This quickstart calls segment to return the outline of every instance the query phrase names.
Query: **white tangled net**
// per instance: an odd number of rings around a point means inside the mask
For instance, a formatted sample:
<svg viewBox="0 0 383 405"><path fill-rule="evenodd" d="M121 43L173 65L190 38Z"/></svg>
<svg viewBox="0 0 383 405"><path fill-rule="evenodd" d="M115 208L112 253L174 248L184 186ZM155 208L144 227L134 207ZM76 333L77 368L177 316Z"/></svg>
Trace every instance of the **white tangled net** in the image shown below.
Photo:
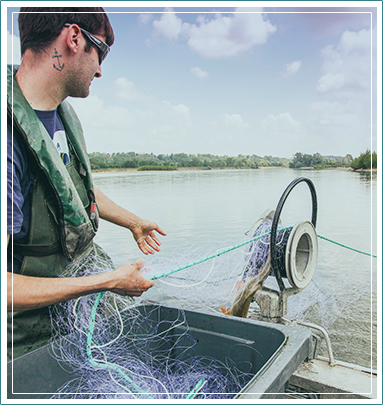
<svg viewBox="0 0 383 405"><path fill-rule="evenodd" d="M110 293L94 294L54 306L52 310L52 325L54 333L52 348L55 356L62 366L73 373L73 379L64 385L52 398L59 399L103 398L142 399L232 399L253 377L250 365L236 364L229 358L224 361L198 355L195 351L196 340L185 319L185 309L222 314L222 307L230 308L237 294L238 282L246 283L257 275L269 256L269 236L258 237L271 230L271 221L266 220L256 224L246 240L253 240L233 249L206 243L191 247L189 251L162 259L157 255L147 260L144 270L145 277L157 279L155 287L136 300ZM320 273L301 293L289 298L287 318L305 321L313 317L326 328L330 327L347 305L371 289L371 283L368 279L364 285L344 283L330 289L324 278ZM89 275L114 270L113 262L104 255L96 252L80 263L75 261L67 270L65 276ZM288 230L279 230L277 238L277 256L283 256ZM267 287L278 289L274 277L269 277L266 282ZM326 242L320 241L318 249L327 248Z"/></svg>

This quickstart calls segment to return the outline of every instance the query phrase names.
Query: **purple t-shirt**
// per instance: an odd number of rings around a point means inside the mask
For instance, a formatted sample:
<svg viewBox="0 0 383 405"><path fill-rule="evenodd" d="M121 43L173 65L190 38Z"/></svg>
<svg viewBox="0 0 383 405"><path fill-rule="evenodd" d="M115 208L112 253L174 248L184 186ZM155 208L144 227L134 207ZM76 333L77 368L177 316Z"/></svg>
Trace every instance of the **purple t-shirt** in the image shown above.
<svg viewBox="0 0 383 405"><path fill-rule="evenodd" d="M26 147L19 134L15 129L12 136L12 127L8 125L7 128L7 233L13 238L14 242L24 244L28 242L31 217L31 187L34 181L34 177L28 164ZM69 162L69 153L63 125L57 111L35 111L47 130L53 141L65 165ZM18 273L22 264L23 257L19 255L13 255L13 264L12 257L8 256L7 270L11 272Z"/></svg>

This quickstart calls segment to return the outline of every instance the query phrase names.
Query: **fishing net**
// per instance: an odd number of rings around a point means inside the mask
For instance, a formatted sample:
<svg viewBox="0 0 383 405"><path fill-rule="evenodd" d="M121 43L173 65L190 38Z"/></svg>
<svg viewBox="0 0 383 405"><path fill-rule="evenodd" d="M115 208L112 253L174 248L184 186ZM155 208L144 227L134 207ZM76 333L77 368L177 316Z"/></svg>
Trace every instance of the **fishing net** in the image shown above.
<svg viewBox="0 0 383 405"><path fill-rule="evenodd" d="M247 366L236 364L228 358L225 362L199 355L195 352L196 340L190 330L185 315L185 309L221 314L238 302L239 293L251 284L260 288L264 284L270 288L279 290L273 274L267 265L270 251L271 219L266 217L258 221L247 234L245 240L232 247L216 246L209 241L190 247L189 251L162 258L159 254L148 258L143 271L146 278L157 280L155 286L138 299L119 296L109 292L89 295L52 307L52 326L54 333L52 344L53 353L62 366L73 373L73 379L64 385L52 398L57 399L80 398L155 399L231 399L253 378ZM315 321L328 329L349 304L371 289L371 281L361 284L359 279L350 284L350 278L338 281L336 290L318 270L311 283L300 293L289 298L287 318L305 321ZM65 277L84 276L114 270L113 262L104 255L96 252L80 262L73 262L66 272ZM282 266L286 243L291 228L279 224L276 243L277 264ZM164 318L160 316L162 305L170 306L173 314ZM322 241L319 249L326 251L328 244Z"/></svg>
<svg viewBox="0 0 383 405"><path fill-rule="evenodd" d="M54 336L52 340L52 351L55 357L66 370L73 374L73 378L58 390L52 399L167 399L219 399L232 398L245 386L253 375L246 371L251 369L251 365L236 364L229 358L224 362L205 356L198 355L194 348L197 341L190 333L183 309L174 307L164 318L160 304L143 305L142 301L120 296L109 292L86 296L54 306L51 313ZM66 276L90 275L113 270L113 265L108 258L95 252L79 263L75 262L67 269Z"/></svg>
<svg viewBox="0 0 383 405"><path fill-rule="evenodd" d="M245 297L240 293L261 288L268 276L273 273L269 266L271 219L262 217L247 233L247 238L237 245L230 247L219 247L209 243L203 243L193 247L186 253L162 259L158 256L150 258L147 262L145 270L148 278L158 279L157 299L162 302L166 300L176 306L183 308L190 308L200 310L207 310L219 313L226 312L222 309L230 309L234 304L241 305ZM276 241L276 253L277 265L281 268L288 236L291 230L290 226L284 229L280 223Z"/></svg>

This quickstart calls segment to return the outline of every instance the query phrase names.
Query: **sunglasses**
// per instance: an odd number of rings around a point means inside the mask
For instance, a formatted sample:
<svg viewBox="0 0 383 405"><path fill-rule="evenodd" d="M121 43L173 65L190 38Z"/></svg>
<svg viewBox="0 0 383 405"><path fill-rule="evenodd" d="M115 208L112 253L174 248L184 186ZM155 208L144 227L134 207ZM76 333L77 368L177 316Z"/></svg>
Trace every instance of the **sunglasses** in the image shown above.
<svg viewBox="0 0 383 405"><path fill-rule="evenodd" d="M101 64L108 54L110 50L110 47L104 42L89 32L84 29L80 27L79 27L82 33L96 48L98 52L99 58L99 62L100 66ZM71 24L67 23L63 26L68 28Z"/></svg>

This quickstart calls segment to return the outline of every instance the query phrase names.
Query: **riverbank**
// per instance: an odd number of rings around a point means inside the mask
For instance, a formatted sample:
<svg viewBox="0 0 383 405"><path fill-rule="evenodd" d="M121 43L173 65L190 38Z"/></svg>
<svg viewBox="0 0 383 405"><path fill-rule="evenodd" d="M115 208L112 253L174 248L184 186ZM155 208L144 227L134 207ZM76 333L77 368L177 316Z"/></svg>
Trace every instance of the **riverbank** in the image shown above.
<svg viewBox="0 0 383 405"><path fill-rule="evenodd" d="M215 171L234 170L258 170L258 169L254 169L244 168L244 169L232 167L218 168L195 167L177 167L176 171L198 171L205 170L203 171L211 170ZM136 168L107 168L103 169L97 169L91 171L94 173L112 173L135 172L141 172ZM268 166L270 167L260 167L259 169L269 169L282 168L280 167L274 167ZM149 170L152 171L161 171L159 170Z"/></svg>
<svg viewBox="0 0 383 405"><path fill-rule="evenodd" d="M176 171L191 171L212 170L216 171L233 170L253 170L268 169L266 170L275 169L279 169L281 168L293 170L297 170L299 169L290 169L289 167L273 166L262 166L257 169L253 169L245 168L244 169L232 167L218 168L193 167L177 167ZM115 173L134 172L138 172L137 168L107 168L103 169L96 169L91 172L95 173ZM354 170L349 167L338 167L336 168L332 168L318 169L321 170L330 170L337 169L353 171L358 172L377 172L377 169L360 169ZM300 168L299 170L314 170L316 169L310 168ZM160 171L158 170L149 170L152 171Z"/></svg>
<svg viewBox="0 0 383 405"><path fill-rule="evenodd" d="M352 171L359 172L376 172L379 170L376 168L372 168L374 169L358 169Z"/></svg>

